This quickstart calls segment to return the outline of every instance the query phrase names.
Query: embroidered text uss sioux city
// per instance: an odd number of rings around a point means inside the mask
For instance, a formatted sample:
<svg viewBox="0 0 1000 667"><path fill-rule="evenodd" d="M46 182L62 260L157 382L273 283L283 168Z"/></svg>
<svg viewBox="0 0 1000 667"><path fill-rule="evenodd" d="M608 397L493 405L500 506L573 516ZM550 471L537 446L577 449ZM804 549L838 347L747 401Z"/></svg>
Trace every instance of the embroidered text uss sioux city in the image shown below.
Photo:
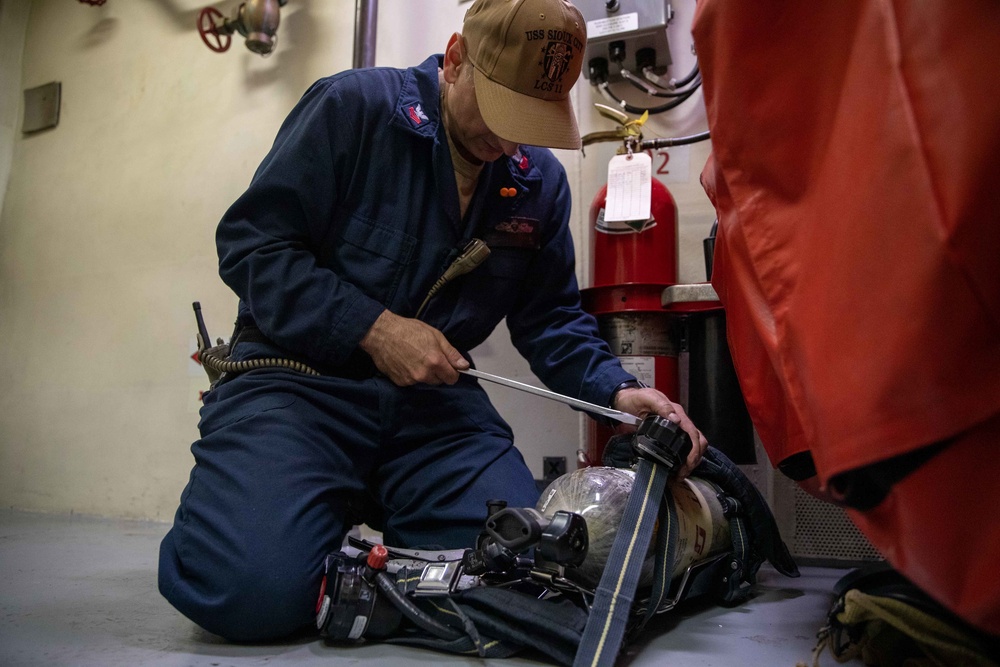
<svg viewBox="0 0 1000 667"><path fill-rule="evenodd" d="M547 31L543 29L530 30L525 32L526 40L531 41L546 39L553 41L562 42L578 50L582 50L584 46L583 42L575 35L567 31L555 29L551 29Z"/></svg>

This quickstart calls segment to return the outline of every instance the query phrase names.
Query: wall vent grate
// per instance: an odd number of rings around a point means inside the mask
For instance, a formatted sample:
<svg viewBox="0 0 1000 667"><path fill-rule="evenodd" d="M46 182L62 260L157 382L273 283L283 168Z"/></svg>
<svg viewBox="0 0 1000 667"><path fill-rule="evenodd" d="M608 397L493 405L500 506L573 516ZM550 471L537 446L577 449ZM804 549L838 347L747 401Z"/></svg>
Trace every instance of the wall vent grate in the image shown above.
<svg viewBox="0 0 1000 667"><path fill-rule="evenodd" d="M878 551L852 522L843 508L821 501L796 486L794 490L795 524L793 543L788 546L796 557L840 560L852 562L882 560L882 556Z"/></svg>

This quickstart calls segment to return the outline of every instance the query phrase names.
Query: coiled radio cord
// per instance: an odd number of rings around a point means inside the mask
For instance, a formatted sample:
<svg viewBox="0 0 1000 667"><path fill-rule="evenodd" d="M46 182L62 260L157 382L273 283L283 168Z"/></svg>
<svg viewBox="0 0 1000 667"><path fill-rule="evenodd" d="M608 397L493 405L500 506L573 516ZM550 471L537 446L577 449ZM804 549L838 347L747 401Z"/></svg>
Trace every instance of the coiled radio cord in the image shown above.
<svg viewBox="0 0 1000 667"><path fill-rule="evenodd" d="M250 371L265 368L280 368L298 372L313 376L321 376L319 372L307 365L291 359L274 357L236 361L230 361L223 357L216 356L215 350L228 354L228 344L203 350L198 356L199 360L206 369L211 369L220 375L224 373L239 374Z"/></svg>
<svg viewBox="0 0 1000 667"><path fill-rule="evenodd" d="M220 380L223 374L239 374L250 371L266 368L280 368L294 371L313 376L322 376L319 372L305 364L291 359L272 357L239 361L229 361L231 348L230 344L224 344L222 338L218 339L216 347L209 347L210 339L201 311L200 301L192 304L196 319L198 331L196 335L198 349L197 360L205 370L213 387Z"/></svg>
<svg viewBox="0 0 1000 667"><path fill-rule="evenodd" d="M322 376L319 372L307 365L291 359L273 357L240 361L229 361L230 346L222 343L220 338L216 347L208 347L210 339L204 323L199 302L193 302L193 306L198 327L198 359L206 371L213 386L225 373L238 374L264 368L280 368L294 371L313 376ZM433 286L418 309L415 318L419 319L433 296L446 284L455 278L471 271L480 265L490 255L490 249L482 240L473 238Z"/></svg>

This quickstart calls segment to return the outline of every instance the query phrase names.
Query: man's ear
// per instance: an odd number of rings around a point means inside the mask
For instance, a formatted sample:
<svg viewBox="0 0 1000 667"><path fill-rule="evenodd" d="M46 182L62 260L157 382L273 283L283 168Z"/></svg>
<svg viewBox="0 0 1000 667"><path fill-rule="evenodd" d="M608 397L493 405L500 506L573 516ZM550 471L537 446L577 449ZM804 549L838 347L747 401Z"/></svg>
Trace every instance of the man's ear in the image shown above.
<svg viewBox="0 0 1000 667"><path fill-rule="evenodd" d="M443 71L445 81L453 85L458 79L462 66L466 64L466 60L464 40L460 33L455 32L450 38L444 54Z"/></svg>

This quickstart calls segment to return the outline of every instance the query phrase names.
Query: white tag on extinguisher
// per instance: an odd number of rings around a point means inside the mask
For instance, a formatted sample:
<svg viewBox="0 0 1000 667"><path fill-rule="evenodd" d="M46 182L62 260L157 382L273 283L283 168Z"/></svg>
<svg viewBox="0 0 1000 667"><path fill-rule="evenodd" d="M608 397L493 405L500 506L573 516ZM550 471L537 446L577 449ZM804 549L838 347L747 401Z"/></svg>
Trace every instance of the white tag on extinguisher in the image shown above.
<svg viewBox="0 0 1000 667"><path fill-rule="evenodd" d="M629 221L638 220L645 221L650 218L651 208L651 157L645 153L636 153L629 155L616 155L609 162L607 194L604 217L606 221Z"/></svg>

